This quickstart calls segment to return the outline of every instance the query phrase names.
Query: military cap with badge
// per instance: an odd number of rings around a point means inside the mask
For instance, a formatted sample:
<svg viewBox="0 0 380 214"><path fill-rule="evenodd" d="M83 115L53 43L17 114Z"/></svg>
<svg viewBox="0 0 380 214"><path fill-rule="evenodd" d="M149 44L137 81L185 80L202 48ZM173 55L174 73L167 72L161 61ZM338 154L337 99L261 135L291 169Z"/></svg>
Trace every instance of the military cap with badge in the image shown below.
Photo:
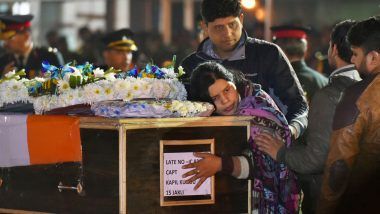
<svg viewBox="0 0 380 214"><path fill-rule="evenodd" d="M132 39L133 35L133 32L129 29L125 28L110 33L105 36L102 40L106 47L104 48L108 49L112 49L122 51L137 51L137 47L135 43Z"/></svg>
<svg viewBox="0 0 380 214"><path fill-rule="evenodd" d="M0 57L0 72L1 76L13 70L18 70L25 69L27 79L28 78L33 78L40 75L42 61L48 61L52 64L57 65L63 65L64 63L63 59L59 52L55 49L48 49L44 47L37 47L33 45L30 29L31 29L31 20L33 19L33 15L0 15L0 40L4 41L3 45L6 51L7 52ZM13 38L18 35L28 35L19 37L19 39L15 40Z"/></svg>
<svg viewBox="0 0 380 214"><path fill-rule="evenodd" d="M18 32L22 31L31 27L31 20L33 19L33 15L1 15L0 18L0 40L6 40L12 38Z"/></svg>

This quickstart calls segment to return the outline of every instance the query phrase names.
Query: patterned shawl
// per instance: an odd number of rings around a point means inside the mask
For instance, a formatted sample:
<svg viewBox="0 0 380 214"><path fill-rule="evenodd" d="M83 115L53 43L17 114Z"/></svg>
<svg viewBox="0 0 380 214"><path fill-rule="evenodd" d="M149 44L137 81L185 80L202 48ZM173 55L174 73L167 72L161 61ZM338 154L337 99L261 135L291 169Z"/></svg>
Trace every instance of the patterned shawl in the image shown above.
<svg viewBox="0 0 380 214"><path fill-rule="evenodd" d="M253 170L254 184L253 191L254 205L258 205L259 213L298 213L299 205L299 187L298 187L295 174L286 167L284 163L278 163L269 156L259 151L257 146L254 141L256 135L263 131L274 133L282 137L286 147L289 147L291 143L291 134L285 117L275 104L271 97L262 90L259 85L255 85L253 95L245 98L240 102L238 110L238 115L253 116L251 123L250 137L248 142L252 151L254 168Z"/></svg>

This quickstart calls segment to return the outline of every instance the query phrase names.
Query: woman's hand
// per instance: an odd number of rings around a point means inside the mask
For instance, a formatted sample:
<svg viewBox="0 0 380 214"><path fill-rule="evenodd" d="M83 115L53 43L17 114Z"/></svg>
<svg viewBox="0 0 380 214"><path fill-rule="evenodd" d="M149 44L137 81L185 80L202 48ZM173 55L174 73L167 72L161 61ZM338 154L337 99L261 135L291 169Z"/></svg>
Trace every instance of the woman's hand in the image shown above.
<svg viewBox="0 0 380 214"><path fill-rule="evenodd" d="M199 179L198 183L195 185L194 190L197 190L204 182L207 178L212 176L218 172L221 171L222 163L221 158L217 156L207 153L194 153L195 158L196 157L203 158L197 162L188 164L181 167L184 169L188 169L192 168L192 170L182 175L183 179L184 178L191 176L193 176L187 180L185 181L188 183L194 182L195 180Z"/></svg>
<svg viewBox="0 0 380 214"><path fill-rule="evenodd" d="M279 136L274 137L274 136L268 133L262 132L256 136L254 140L257 145L259 150L266 153L267 154L275 160L276 160L278 151L284 144L282 140Z"/></svg>

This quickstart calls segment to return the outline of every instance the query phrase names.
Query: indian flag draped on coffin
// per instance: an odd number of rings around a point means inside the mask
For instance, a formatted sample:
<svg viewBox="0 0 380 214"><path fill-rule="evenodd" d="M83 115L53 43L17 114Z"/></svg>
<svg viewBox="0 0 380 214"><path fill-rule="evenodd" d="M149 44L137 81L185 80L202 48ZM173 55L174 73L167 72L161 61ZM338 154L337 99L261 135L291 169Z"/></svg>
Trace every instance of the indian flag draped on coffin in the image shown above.
<svg viewBox="0 0 380 214"><path fill-rule="evenodd" d="M64 116L51 116L29 115L0 115L0 167L4 167L23 166L41 164L49 164L65 162L77 162L82 161L82 156L79 125L79 119L74 117Z"/></svg>

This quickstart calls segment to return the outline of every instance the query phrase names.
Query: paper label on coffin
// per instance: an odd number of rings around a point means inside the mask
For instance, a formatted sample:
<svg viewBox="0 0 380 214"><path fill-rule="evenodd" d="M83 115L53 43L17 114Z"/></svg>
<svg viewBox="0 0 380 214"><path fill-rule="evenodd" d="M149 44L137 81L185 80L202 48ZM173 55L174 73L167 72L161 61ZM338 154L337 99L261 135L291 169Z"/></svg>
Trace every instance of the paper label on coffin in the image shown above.
<svg viewBox="0 0 380 214"><path fill-rule="evenodd" d="M194 187L198 181L189 184L185 184L185 181L191 177L185 178L181 176L192 169L182 169L183 165L199 161L201 159L194 156L192 152L182 152L180 153L164 153L164 197L170 196L182 196L205 195L211 195L211 178L209 178L196 190L194 190Z"/></svg>

